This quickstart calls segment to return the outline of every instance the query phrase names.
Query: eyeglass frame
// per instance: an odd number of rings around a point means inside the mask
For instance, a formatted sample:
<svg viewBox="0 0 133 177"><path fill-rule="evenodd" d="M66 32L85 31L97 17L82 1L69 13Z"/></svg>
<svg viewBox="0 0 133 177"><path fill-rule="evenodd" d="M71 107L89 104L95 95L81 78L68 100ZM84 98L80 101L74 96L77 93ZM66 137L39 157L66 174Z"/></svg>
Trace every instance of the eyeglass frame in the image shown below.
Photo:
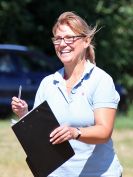
<svg viewBox="0 0 133 177"><path fill-rule="evenodd" d="M84 35L79 35L75 36L67 36L62 38L62 37L57 38L59 37L55 38L57 37L53 37L51 38L54 45L61 45L59 44L63 41L62 40L68 45L68 44L72 44L76 41L76 37L78 40L78 38L87 37ZM65 38L72 38L72 42L67 42L66 43ZM60 40L60 42L57 42L56 44L56 40Z"/></svg>

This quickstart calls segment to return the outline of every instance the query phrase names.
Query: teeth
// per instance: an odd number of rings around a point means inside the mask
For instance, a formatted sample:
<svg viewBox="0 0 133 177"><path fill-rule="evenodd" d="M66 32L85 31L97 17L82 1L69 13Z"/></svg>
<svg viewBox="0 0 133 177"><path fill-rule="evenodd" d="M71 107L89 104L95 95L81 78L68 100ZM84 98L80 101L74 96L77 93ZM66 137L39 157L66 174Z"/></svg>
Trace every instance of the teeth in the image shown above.
<svg viewBox="0 0 133 177"><path fill-rule="evenodd" d="M61 53L70 53L70 51L61 51Z"/></svg>

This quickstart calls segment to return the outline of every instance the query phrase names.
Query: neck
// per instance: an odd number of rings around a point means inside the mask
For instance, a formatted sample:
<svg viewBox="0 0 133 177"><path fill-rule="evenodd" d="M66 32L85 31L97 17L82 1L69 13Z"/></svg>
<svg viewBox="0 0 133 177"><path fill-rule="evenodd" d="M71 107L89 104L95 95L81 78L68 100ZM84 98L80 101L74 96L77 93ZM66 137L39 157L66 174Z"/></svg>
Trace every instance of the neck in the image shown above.
<svg viewBox="0 0 133 177"><path fill-rule="evenodd" d="M79 76L80 78L84 70L84 67L86 60L82 60L80 61L76 64L72 65L71 64L66 66L64 66L65 70L65 71L64 75L66 80L70 80L72 78L77 78L78 80Z"/></svg>

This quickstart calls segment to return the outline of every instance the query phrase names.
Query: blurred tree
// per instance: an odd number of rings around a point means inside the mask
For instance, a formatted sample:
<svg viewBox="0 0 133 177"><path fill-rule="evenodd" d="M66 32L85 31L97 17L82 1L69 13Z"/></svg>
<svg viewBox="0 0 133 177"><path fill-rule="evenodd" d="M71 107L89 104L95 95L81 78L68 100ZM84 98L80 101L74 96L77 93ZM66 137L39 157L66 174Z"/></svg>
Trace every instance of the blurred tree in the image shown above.
<svg viewBox="0 0 133 177"><path fill-rule="evenodd" d="M116 82L123 85L127 88L129 96L128 97L132 102L133 98L133 68L132 70L133 62L133 53L132 51L133 45L133 1L131 0L122 0L116 3L116 1L112 0L109 1L101 0L97 3L96 12L100 14L100 19L99 17L100 24L104 27L98 35L97 44L97 63L108 72L112 75L115 81Z"/></svg>
<svg viewBox="0 0 133 177"><path fill-rule="evenodd" d="M133 72L132 68L133 62L133 54L132 50L133 46L133 0L121 0L116 2L115 0L95 0L91 1L85 0L84 1L78 0L62 0L64 1L56 0L52 1L46 0L22 0L16 0L12 1L6 0L0 0L0 43L17 43L40 48L47 53L51 55L55 55L54 49L51 41L52 31L51 33L52 27L56 19L62 12L67 11L75 11L87 21L90 25L94 26L98 23L98 30L101 26L103 28L97 33L95 37L96 45L96 59L97 65L104 69L110 74L111 74L115 81L121 84L124 84L131 94L129 98L133 99Z"/></svg>
<svg viewBox="0 0 133 177"><path fill-rule="evenodd" d="M0 3L0 42L3 43L8 43L6 42L13 43L21 43L25 38L25 43L29 41L31 39L28 39L28 35L32 30L34 28L34 24L33 19L34 18L33 14L29 14L31 13L26 9L27 2L28 3L30 2L27 0L22 0L24 1L18 0L11 1L5 0L1 0Z"/></svg>

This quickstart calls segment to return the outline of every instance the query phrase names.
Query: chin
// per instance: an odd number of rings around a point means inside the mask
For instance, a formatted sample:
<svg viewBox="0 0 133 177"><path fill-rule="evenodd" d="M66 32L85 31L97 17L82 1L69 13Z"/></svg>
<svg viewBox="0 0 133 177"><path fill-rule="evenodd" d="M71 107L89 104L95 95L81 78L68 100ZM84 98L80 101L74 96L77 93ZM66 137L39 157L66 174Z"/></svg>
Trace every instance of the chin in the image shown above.
<svg viewBox="0 0 133 177"><path fill-rule="evenodd" d="M61 58L61 62L65 65L71 64L72 62L72 60L68 59L70 60L62 59Z"/></svg>

